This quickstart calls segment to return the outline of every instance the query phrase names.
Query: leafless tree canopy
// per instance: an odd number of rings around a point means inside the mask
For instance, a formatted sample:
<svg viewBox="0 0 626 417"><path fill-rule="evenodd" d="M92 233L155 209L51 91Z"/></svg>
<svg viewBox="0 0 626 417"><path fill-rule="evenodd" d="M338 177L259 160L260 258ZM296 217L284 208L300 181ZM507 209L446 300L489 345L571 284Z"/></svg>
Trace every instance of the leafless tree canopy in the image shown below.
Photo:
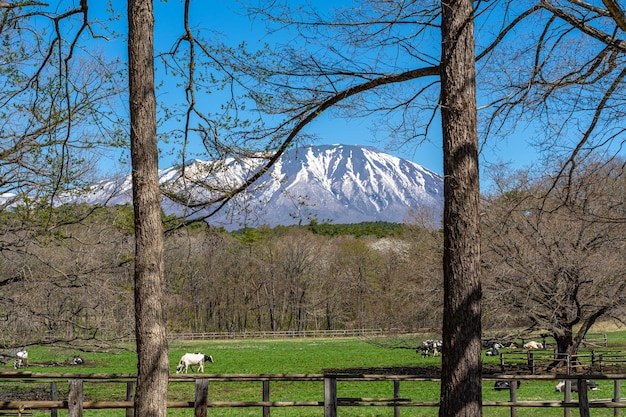
<svg viewBox="0 0 626 417"><path fill-rule="evenodd" d="M93 169L99 153L116 144L120 139L119 133L111 122L117 121L112 105L121 92L117 80L116 64L97 52L97 48L85 49L84 38L97 39L104 30L90 24L86 2L79 7L53 11L41 2L21 2L12 4L3 3L0 30L3 40L3 51L0 61L2 87L0 91L0 193L13 193L19 201L41 199L50 203L60 193L86 186L95 176ZM3 207L14 200L3 200Z"/></svg>
<svg viewBox="0 0 626 417"><path fill-rule="evenodd" d="M585 2L576 0L566 1L541 0L520 2L481 2L487 8L482 12L486 23L478 29L481 41L477 52L480 66L479 86L486 93L482 99L482 128L484 140L488 141L499 135L505 137L517 131L526 132L520 139L533 143L548 161L561 161L562 165L549 164L552 172L560 175L567 174L576 169L576 162L600 149L608 155L621 153L624 142L624 127L622 123L626 108L624 89L626 38L624 27L624 8L614 1L601 1Z"/></svg>
<svg viewBox="0 0 626 417"><path fill-rule="evenodd" d="M571 353L576 351L585 334L596 321L610 319L622 320L626 303L625 258L624 254L626 225L624 193L626 184L623 168L617 161L602 164L589 162L572 178L563 178L555 184L548 179L528 182L523 175L507 184L507 192L499 194L486 205L484 220L488 245L486 250L485 273L491 299L487 303L501 304L502 309L492 308L498 317L493 316L489 319L501 326L527 326L532 329L547 331L556 338L559 352Z"/></svg>

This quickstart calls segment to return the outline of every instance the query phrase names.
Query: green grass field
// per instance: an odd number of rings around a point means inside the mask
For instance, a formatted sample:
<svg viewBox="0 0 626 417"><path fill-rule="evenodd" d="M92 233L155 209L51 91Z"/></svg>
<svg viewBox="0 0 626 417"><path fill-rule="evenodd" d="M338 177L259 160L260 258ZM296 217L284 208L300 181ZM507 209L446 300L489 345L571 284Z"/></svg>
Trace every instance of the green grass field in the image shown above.
<svg viewBox="0 0 626 417"><path fill-rule="evenodd" d="M439 366L441 358L423 358L410 349L389 349L355 338L335 339L221 340L170 343L170 367L173 374L178 360L183 353L201 351L214 357L215 363L206 365L205 374L320 374L329 369L379 368L408 367ZM77 351L46 346L29 348L30 372L105 373L136 373L136 358L132 351L123 351L116 353L80 353L87 363L83 367L65 365ZM271 401L323 401L323 382L271 382ZM209 401L261 401L261 382L216 382L209 385ZM374 382L340 382L338 386L339 397L393 398L393 385L392 381ZM555 381L523 382L518 391L518 400L562 400L563 394L554 391ZM402 381L400 397L417 401L437 401L439 396L438 382ZM122 383L86 383L84 389L86 400L124 400L126 385ZM393 407L339 407L340 416L393 416ZM271 416L324 416L322 407L286 407L271 409ZM171 382L169 400L193 402L194 386L192 382ZM261 408L209 409L209 416L261 416ZM0 384L0 390L6 392L35 389L43 391L49 388L47 384L27 384L3 380ZM488 401L508 401L509 391L493 391L493 382L487 381L483 384L483 400ZM518 416L563 416L563 409L519 408ZM437 416L437 408L402 408L401 416ZM611 398L613 392L612 383L600 383L600 389L589 393L589 399ZM85 410L85 416L124 416L124 410ZM609 340L612 345L626 346L626 330L610 333ZM484 416L509 416L509 408L484 407ZM193 416L193 409L171 409L168 414L174 416ZM68 390L66 381L57 382L60 398L66 397ZM592 409L592 416L613 416L612 410ZM485 363L497 363L498 359L485 357ZM11 364L5 364L0 371L12 371ZM50 415L49 413L33 412L37 416ZM68 412L60 410L58 415L66 416ZM572 416L578 415L577 410L572 410Z"/></svg>

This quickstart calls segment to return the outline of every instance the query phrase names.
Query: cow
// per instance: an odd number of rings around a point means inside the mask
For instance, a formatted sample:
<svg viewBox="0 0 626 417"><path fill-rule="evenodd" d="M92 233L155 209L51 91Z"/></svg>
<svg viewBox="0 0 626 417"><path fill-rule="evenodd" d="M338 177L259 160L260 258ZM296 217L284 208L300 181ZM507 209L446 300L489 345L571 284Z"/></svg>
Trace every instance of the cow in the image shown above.
<svg viewBox="0 0 626 417"><path fill-rule="evenodd" d="M211 355L206 355L203 353L185 353L181 358L176 369L176 373L179 374L184 370L185 373L187 373L189 368L194 372L192 365L198 365L198 372L204 372L204 363L207 362L213 363L213 359Z"/></svg>
<svg viewBox="0 0 626 417"><path fill-rule="evenodd" d="M523 346L524 349L532 350L543 349L543 344L538 342L532 341L525 343Z"/></svg>
<svg viewBox="0 0 626 417"><path fill-rule="evenodd" d="M499 390L497 391L503 390L507 390L511 389L511 381L499 380L495 381L493 390ZM517 380L516 383L516 388L519 388L521 384L521 381Z"/></svg>
<svg viewBox="0 0 626 417"><path fill-rule="evenodd" d="M586 382L588 390L598 390L598 386L595 382L590 380L586 380ZM566 383L565 381L561 381L555 386L555 391L560 392L564 392ZM578 380L572 380L571 383L571 392L578 392Z"/></svg>
<svg viewBox="0 0 626 417"><path fill-rule="evenodd" d="M420 346L415 350L421 353L423 357L431 356L437 356L441 353L442 341L438 340L427 339L422 342Z"/></svg>

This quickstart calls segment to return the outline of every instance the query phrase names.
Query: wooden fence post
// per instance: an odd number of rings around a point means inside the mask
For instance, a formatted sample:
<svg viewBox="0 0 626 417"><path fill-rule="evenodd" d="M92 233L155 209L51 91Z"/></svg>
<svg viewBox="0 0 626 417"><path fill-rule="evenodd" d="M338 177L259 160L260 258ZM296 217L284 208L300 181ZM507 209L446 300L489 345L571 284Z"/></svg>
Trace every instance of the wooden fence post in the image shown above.
<svg viewBox="0 0 626 417"><path fill-rule="evenodd" d="M58 397L58 392L57 385L55 381L50 382L51 400L56 402L59 398ZM55 408L51 408L51 417L57 417L58 415L58 410Z"/></svg>
<svg viewBox="0 0 626 417"><path fill-rule="evenodd" d="M262 381L262 400L268 402L270 401L270 383L269 379L266 379ZM270 417L270 407L264 405L263 410L263 417Z"/></svg>
<svg viewBox="0 0 626 417"><path fill-rule="evenodd" d="M619 402L621 399L621 397L620 380L616 379L615 381L614 379L614 389L613 402ZM620 409L618 408L614 408L614 416L620 416Z"/></svg>
<svg viewBox="0 0 626 417"><path fill-rule="evenodd" d="M565 380L565 385L564 390L565 388L564 398L564 402L570 403L571 399L571 380L567 379L569 380ZM564 409L564 417L570 417L571 415L571 411L570 407L565 406Z"/></svg>
<svg viewBox="0 0 626 417"><path fill-rule="evenodd" d="M590 412L588 398L588 393L587 380L584 378L577 380L578 385L578 389L579 409L580 417L590 417Z"/></svg>
<svg viewBox="0 0 626 417"><path fill-rule="evenodd" d="M208 390L208 379L195 379L195 394L194 413L194 417L207 417Z"/></svg>
<svg viewBox="0 0 626 417"><path fill-rule="evenodd" d="M534 376L535 373L535 368L534 353L529 351L527 354L527 355L528 366Z"/></svg>
<svg viewBox="0 0 626 417"><path fill-rule="evenodd" d="M394 399L397 401L400 397L400 380L395 380L393 381L394 389ZM394 407L394 417L400 417L400 408L397 404Z"/></svg>
<svg viewBox="0 0 626 417"><path fill-rule="evenodd" d="M518 402L517 401L517 383L518 381L511 380L510 382L509 380L510 392L510 401L514 403ZM517 407L513 406L511 406L510 411L510 416L513 417L517 417Z"/></svg>
<svg viewBox="0 0 626 417"><path fill-rule="evenodd" d="M128 383L127 381L126 392L126 401L134 401L134 383L133 381L129 381ZM126 417L134 417L134 407L130 408L126 408Z"/></svg>
<svg viewBox="0 0 626 417"><path fill-rule="evenodd" d="M603 358L603 354L601 352L599 355L600 371L601 372L603 372L604 366Z"/></svg>
<svg viewBox="0 0 626 417"><path fill-rule="evenodd" d="M337 381L335 377L324 376L324 417L337 417Z"/></svg>
<svg viewBox="0 0 626 417"><path fill-rule="evenodd" d="M68 417L82 417L83 407L83 381L79 379L69 380L68 414Z"/></svg>

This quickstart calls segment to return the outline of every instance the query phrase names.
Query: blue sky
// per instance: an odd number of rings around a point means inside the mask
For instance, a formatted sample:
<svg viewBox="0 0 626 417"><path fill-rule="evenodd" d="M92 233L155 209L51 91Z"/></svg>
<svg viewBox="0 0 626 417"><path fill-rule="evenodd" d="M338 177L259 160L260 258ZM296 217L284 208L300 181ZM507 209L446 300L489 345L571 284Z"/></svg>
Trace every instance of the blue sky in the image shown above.
<svg viewBox="0 0 626 417"><path fill-rule="evenodd" d="M252 21L239 10L237 2L230 0L197 0L192 2L191 16L195 27L220 31L232 46L244 41L252 45L277 40L265 33L263 23L259 21ZM323 114L308 127L306 133L314 134L319 138L316 144L355 144L373 146L386 151L384 138L379 131L375 137L372 131L374 121L364 119L349 120ZM166 2L155 0L155 41L157 49L168 49L182 32L182 0L170 0ZM526 144L523 136L515 136L497 146L483 149L481 156L481 163L485 168L489 163L508 162L514 168L526 167L534 161L535 154L532 148ZM440 174L444 173L440 129L438 125L430 134L429 142L413 147L405 147L399 150L388 150L391 154L408 159ZM121 33L126 31L125 0L115 0L113 4L122 16L115 26ZM126 58L126 45L122 39L105 45L107 52ZM162 92L157 99L167 102L168 96L173 97L181 94L173 85L168 93ZM332 7L345 1L344 0L326 1L315 1L316 5ZM165 155L160 164L160 168L165 168L176 162ZM92 6L90 10L93 16L104 16L106 11L96 9Z"/></svg>

